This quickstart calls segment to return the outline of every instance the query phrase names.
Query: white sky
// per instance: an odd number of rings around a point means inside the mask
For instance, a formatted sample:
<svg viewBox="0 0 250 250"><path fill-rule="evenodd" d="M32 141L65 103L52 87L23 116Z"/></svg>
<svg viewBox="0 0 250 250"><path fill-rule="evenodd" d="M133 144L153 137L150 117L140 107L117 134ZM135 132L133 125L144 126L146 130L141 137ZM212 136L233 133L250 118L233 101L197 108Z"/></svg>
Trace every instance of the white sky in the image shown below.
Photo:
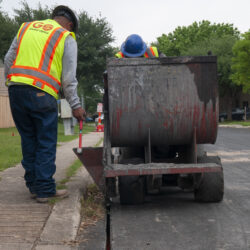
<svg viewBox="0 0 250 250"><path fill-rule="evenodd" d="M119 46L125 40L128 35L135 33L141 35L144 41L148 43L155 41L157 37L161 36L163 33L167 34L179 26L187 26L191 24L195 21L208 20L212 23L231 23L242 32L247 32L250 28L250 0L163 0L77 0L70 0L66 1L54 0L47 1L31 0L26 0L30 7L37 8L39 1L44 8L46 5L50 7L61 4L66 5L78 12L85 10L91 17L96 17L101 13L102 17L106 17L113 30L113 34L117 41L112 45ZM20 0L2 0L1 6L2 10L8 12L11 16L13 13L13 8L21 9Z"/></svg>

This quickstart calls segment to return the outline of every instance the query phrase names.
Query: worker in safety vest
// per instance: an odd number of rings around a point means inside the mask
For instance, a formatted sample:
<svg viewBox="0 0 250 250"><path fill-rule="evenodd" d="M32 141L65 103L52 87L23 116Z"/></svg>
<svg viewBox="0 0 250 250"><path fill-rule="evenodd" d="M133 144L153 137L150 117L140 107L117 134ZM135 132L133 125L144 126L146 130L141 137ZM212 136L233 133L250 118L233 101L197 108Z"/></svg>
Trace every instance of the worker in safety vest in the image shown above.
<svg viewBox="0 0 250 250"><path fill-rule="evenodd" d="M60 5L55 8L52 14L52 19L28 22L22 24L7 53L4 60L6 82L9 92L10 105L14 121L21 137L22 151L23 157L22 164L25 170L24 177L32 198L36 198L37 202L47 202L49 197L67 197L67 190L57 190L53 176L56 170L55 162L57 139L57 125L58 117L57 102L59 90L62 87L65 97L72 109L73 116L79 121L84 119L85 113L81 106L77 91L76 66L77 68L77 44L75 38L75 34L78 28L78 19L75 13L71 9L66 6Z"/></svg>
<svg viewBox="0 0 250 250"><path fill-rule="evenodd" d="M128 36L124 43L121 46L121 51L120 51L117 53L116 53L115 57L120 58L124 58L129 57L127 58L143 57L148 58L161 57L165 57L165 55L159 51L156 47L147 47L146 43L144 42L140 36L136 34L131 34L133 35Z"/></svg>

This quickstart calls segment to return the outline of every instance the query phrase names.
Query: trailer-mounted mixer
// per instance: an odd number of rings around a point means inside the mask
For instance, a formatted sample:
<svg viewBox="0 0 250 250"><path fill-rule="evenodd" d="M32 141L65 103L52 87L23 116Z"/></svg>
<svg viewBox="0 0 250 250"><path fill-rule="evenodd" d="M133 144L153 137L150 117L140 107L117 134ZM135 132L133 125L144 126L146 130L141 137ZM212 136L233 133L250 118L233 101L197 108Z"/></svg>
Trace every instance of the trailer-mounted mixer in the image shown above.
<svg viewBox="0 0 250 250"><path fill-rule="evenodd" d="M111 58L107 60L107 72L104 76L105 93L104 98L104 138L103 147L83 148L81 155L74 150L96 183L108 197L116 196L119 190L121 204L135 204L143 202L146 194L169 185L176 185L184 189L193 189L195 200L206 202L218 202L222 200L224 191L223 171L219 157L215 156L207 156L203 148L203 144L214 144L216 140L218 127L218 107L217 60L215 56L201 56L197 57L172 57L148 59L142 58L117 59Z"/></svg>

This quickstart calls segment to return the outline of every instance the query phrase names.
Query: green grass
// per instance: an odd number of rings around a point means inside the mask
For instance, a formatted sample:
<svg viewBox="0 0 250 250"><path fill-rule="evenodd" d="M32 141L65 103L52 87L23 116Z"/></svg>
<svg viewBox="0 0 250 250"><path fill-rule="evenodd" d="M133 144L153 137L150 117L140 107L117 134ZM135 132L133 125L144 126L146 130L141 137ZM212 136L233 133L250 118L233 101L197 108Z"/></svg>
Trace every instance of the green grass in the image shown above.
<svg viewBox="0 0 250 250"><path fill-rule="evenodd" d="M246 126L250 126L250 121L225 121L223 122L218 123L221 125L237 125Z"/></svg>
<svg viewBox="0 0 250 250"><path fill-rule="evenodd" d="M21 162L22 158L21 149L21 140L16 128L2 128L0 131L0 171L2 171L10 167L12 167ZM77 124L75 127L75 135L65 136L64 133L63 123L58 123L58 142L66 142L78 138L79 131L79 127ZM96 127L92 124L84 124L83 127L83 134L94 131Z"/></svg>
<svg viewBox="0 0 250 250"><path fill-rule="evenodd" d="M79 161L81 160L76 160L66 171L66 177L60 181L56 184L56 189L58 190L63 189L67 189L66 184L70 179L71 177L75 175L77 171L82 165L83 164ZM48 202L52 206L59 201L63 199L59 198L55 197L56 198L50 198Z"/></svg>
<svg viewBox="0 0 250 250"><path fill-rule="evenodd" d="M66 173L66 177L57 184L57 189L61 189L65 188L65 184L68 182L71 177L75 175L77 171L82 165L82 164L78 158L67 170Z"/></svg>
<svg viewBox="0 0 250 250"><path fill-rule="evenodd" d="M66 171L66 177L60 181L56 184L56 189L58 190L63 189L67 189L66 184L68 181L69 183L70 178L75 175L78 170L82 165L83 164L79 161L81 160L76 160ZM49 204L52 205L53 205L57 202L61 200L60 198L50 198L49 200Z"/></svg>
<svg viewBox="0 0 250 250"><path fill-rule="evenodd" d="M4 129L0 129L0 171L1 171L7 168L15 165L21 161L22 157L21 150L21 145L20 147L21 140L16 128L6 128Z"/></svg>
<svg viewBox="0 0 250 250"><path fill-rule="evenodd" d="M67 168L66 173L66 177L57 183L57 189L65 189L66 187L66 183L69 182L70 178L76 174L79 168L83 165L79 159L77 159L72 165ZM103 142L103 138L100 138L98 142L94 145L94 147L98 147Z"/></svg>
<svg viewBox="0 0 250 250"><path fill-rule="evenodd" d="M58 198L54 197L56 198L49 198L48 200L48 204L52 206L57 202L61 200L62 200L62 198Z"/></svg>
<svg viewBox="0 0 250 250"><path fill-rule="evenodd" d="M74 135L70 135L66 136L64 134L64 127L62 123L58 123L58 142L67 142L72 140L78 138L79 134L79 127L77 124L74 128ZM93 123L83 124L83 134L90 133L88 132L93 132L95 129L95 127Z"/></svg>

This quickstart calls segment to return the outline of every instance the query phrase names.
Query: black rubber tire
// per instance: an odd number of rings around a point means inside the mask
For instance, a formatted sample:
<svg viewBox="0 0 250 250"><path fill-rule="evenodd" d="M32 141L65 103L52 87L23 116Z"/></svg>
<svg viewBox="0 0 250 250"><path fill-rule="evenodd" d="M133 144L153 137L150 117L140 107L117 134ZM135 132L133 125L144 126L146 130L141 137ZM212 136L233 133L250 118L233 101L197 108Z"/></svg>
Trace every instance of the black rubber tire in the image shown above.
<svg viewBox="0 0 250 250"><path fill-rule="evenodd" d="M224 182L223 171L219 172L209 172L201 174L196 174L195 177L195 181L194 196L196 201L201 202L219 202L223 200L224 192ZM201 156L203 157L198 157L198 163L215 163L221 166L221 161L219 157L215 156Z"/></svg>
<svg viewBox="0 0 250 250"><path fill-rule="evenodd" d="M118 184L119 189L120 199L120 203L123 205L136 205L144 203L145 197L145 181L144 177L140 176L120 176L119 179L119 186Z"/></svg>

